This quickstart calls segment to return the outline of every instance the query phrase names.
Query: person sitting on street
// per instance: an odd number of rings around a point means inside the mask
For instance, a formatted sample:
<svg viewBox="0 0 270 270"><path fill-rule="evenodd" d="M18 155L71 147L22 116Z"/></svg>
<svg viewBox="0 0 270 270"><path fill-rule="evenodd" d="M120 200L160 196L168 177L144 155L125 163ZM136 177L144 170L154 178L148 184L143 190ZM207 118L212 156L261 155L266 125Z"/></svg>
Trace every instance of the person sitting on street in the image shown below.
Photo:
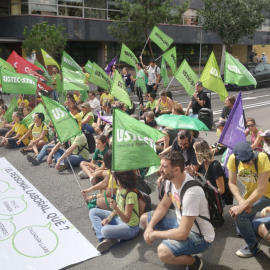
<svg viewBox="0 0 270 270"><path fill-rule="evenodd" d="M172 109L172 114L175 115L185 115L185 113L183 109L183 106L181 104L177 103L175 104L174 102Z"/></svg>
<svg viewBox="0 0 270 270"><path fill-rule="evenodd" d="M255 158L255 154L253 150L247 142L239 142L233 149L233 153L229 158L227 165L229 173L229 186L231 191L239 204L238 206L234 206L229 210L231 217L235 220L237 233L242 236L246 243L246 245L237 251L236 255L243 258L251 257L260 251L252 223L256 213L262 211L265 207L270 206L270 184L269 180L270 176L270 161L265 153L259 153L257 159ZM242 198L238 185L237 185L237 178L244 184L246 193Z"/></svg>
<svg viewBox="0 0 270 270"><path fill-rule="evenodd" d="M35 96L31 95L33 96L30 96L30 101L28 105L30 107L33 109L42 101L38 100L38 97L36 101Z"/></svg>
<svg viewBox="0 0 270 270"><path fill-rule="evenodd" d="M18 111L16 112L14 112L12 116L12 119L14 123L13 128L9 131L8 131L6 135L2 138L1 145L5 145L5 148L9 148L22 147L27 146L29 143L29 139L28 137L21 141L22 142L18 145L17 146L17 141L23 137L27 132L27 128L24 125L20 124L20 122L23 118L23 114ZM16 135L12 137L10 137L10 136L12 135Z"/></svg>
<svg viewBox="0 0 270 270"><path fill-rule="evenodd" d="M227 147L217 142L217 143L214 144L210 147L214 154L223 154L227 149ZM222 119L223 120L220 120L215 124L217 128L216 135L218 139L219 139L226 123L226 120Z"/></svg>
<svg viewBox="0 0 270 270"><path fill-rule="evenodd" d="M102 105L104 103L108 102L112 104L114 101L114 97L110 94L109 94L108 90L104 90L106 91L101 95L100 100L100 104Z"/></svg>
<svg viewBox="0 0 270 270"><path fill-rule="evenodd" d="M250 135L250 139L252 143L251 146L251 148L258 151L262 151L263 147L263 140L262 136L260 136L263 132L263 130L258 128L257 128L255 120L252 118L248 118L247 121L247 128L245 132L246 138L249 134Z"/></svg>
<svg viewBox="0 0 270 270"><path fill-rule="evenodd" d="M23 148L21 149L21 153L25 154L31 151L34 151L36 157L38 154L40 149L49 142L48 137L48 128L46 124L44 123L45 117L43 113L35 113L34 116L34 123L28 126L28 132L17 141L17 145L19 146L23 140L27 139L29 136L29 138L33 137L32 138L27 148Z"/></svg>
<svg viewBox="0 0 270 270"><path fill-rule="evenodd" d="M86 161L88 158L89 154L86 136L82 133L79 135L77 135L71 138L69 142L69 148L65 150L61 148L62 144L61 142L58 142L52 149L47 159L47 162L49 165L53 163L52 162L53 156L54 158L56 163L54 168L60 171L64 170L70 167L70 163L73 166L79 166L82 161Z"/></svg>
<svg viewBox="0 0 270 270"><path fill-rule="evenodd" d="M147 97L148 101L148 102L144 108L142 104L140 104L141 111L144 112L148 111L149 110L155 112L158 101L156 99L156 93L150 92L152 93L149 93Z"/></svg>
<svg viewBox="0 0 270 270"><path fill-rule="evenodd" d="M224 120L228 119L228 118L233 107L236 100L235 96L227 96L225 100L225 106L222 110L222 112L220 116L220 120Z"/></svg>
<svg viewBox="0 0 270 270"><path fill-rule="evenodd" d="M155 115L153 111L148 111L142 118L147 126L157 129L157 122L155 120Z"/></svg>
<svg viewBox="0 0 270 270"><path fill-rule="evenodd" d="M270 130L266 130L265 132L260 134L260 135L263 139L264 141L263 152L267 154L269 158L270 154Z"/></svg>
<svg viewBox="0 0 270 270"><path fill-rule="evenodd" d="M198 81L195 85L195 91L189 104L186 111L186 115L188 116L188 115L193 118L198 118L198 114L200 109L204 107L208 99L207 94L203 91L203 87L202 82ZM192 108L192 112L190 115L189 112L190 108Z"/></svg>
<svg viewBox="0 0 270 270"><path fill-rule="evenodd" d="M81 97L80 91L74 91L73 97L75 100L78 105Z"/></svg>
<svg viewBox="0 0 270 270"><path fill-rule="evenodd" d="M100 118L98 118L97 123L93 123L92 126L93 127L95 132L99 135L101 135L103 131L105 126L106 126L107 122L104 121ZM101 108L102 110L98 113L102 116L111 116L111 103L107 102L101 106Z"/></svg>
<svg viewBox="0 0 270 270"><path fill-rule="evenodd" d="M104 156L108 151L109 150L107 146L108 141L106 136L104 135L99 135L96 139L96 149L92 159L90 163L86 161L81 162L80 166L82 170L78 175L81 178L89 178L90 182L94 184L98 183L99 181L93 179L94 177L98 179L103 176L104 178L107 172L105 169L105 165L103 161L104 157ZM98 162L98 164L95 163ZM91 181L94 180L93 182Z"/></svg>
<svg viewBox="0 0 270 270"><path fill-rule="evenodd" d="M110 201L110 205L111 211L101 209L97 208L92 208L89 213L90 219L94 228L96 235L100 242L96 248L99 252L103 253L114 245L118 243L122 240L128 240L134 238L138 234L139 230L139 225L140 221L139 214L139 208L138 195L132 190L136 188L137 182L137 175L135 171L131 170L132 171L119 172L115 172L114 175L116 181L118 185L118 189L116 195L116 200L112 199Z"/></svg>
<svg viewBox="0 0 270 270"><path fill-rule="evenodd" d="M178 151L174 151L163 155L161 159L161 165L159 171L162 177L166 182L165 193L156 210L145 213L141 216L141 225L145 228L144 237L145 242L150 245L157 239L162 239L162 243L158 247L157 251L159 259L164 263L176 265L187 265L189 270L197 270L202 269L203 263L199 257L193 255L206 251L214 240L215 234L214 229L211 223L199 217L210 218L208 202L202 188L198 186L191 187L187 190L182 198L180 198L181 191L184 185L189 181L193 180L192 176L184 172L185 166L185 160L182 154ZM168 209L172 203L174 204L175 210Z"/></svg>
<svg viewBox="0 0 270 270"><path fill-rule="evenodd" d="M80 111L77 105L72 105L70 108L70 112L73 117L74 118L75 118L77 122L80 129L81 131L82 125L82 114L81 116Z"/></svg>
<svg viewBox="0 0 270 270"><path fill-rule="evenodd" d="M7 126L6 128L7 121L4 118L5 115L7 110L7 106L5 105L0 105L0 136L5 136L5 134L10 130Z"/></svg>
<svg viewBox="0 0 270 270"><path fill-rule="evenodd" d="M156 117L163 114L170 114L172 111L173 102L172 101L168 96L167 98L167 92L164 90L163 90L159 93L160 97L157 102L156 110L155 111Z"/></svg>
<svg viewBox="0 0 270 270"><path fill-rule="evenodd" d="M19 99L17 101L17 105L20 107L24 107L28 106L29 102L27 98L29 97L27 95L19 94Z"/></svg>
<svg viewBox="0 0 270 270"><path fill-rule="evenodd" d="M93 129L92 125L94 122L94 116L91 110L89 103L83 103L81 106L81 116L82 120L81 122L82 130L85 132L94 133L94 129Z"/></svg>
<svg viewBox="0 0 270 270"><path fill-rule="evenodd" d="M97 115L97 111L100 111L101 110L101 106L99 101L96 97L95 93L90 91L89 90L88 97L89 97L88 100L89 104L91 108L92 113L95 115Z"/></svg>

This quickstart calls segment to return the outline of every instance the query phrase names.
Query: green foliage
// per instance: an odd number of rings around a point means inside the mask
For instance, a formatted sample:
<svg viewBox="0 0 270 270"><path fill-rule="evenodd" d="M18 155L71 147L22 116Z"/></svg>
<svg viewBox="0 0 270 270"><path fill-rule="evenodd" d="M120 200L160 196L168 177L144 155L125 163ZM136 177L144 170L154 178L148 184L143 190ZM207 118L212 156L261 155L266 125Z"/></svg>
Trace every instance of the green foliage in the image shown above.
<svg viewBox="0 0 270 270"><path fill-rule="evenodd" d="M202 26L205 32L214 32L218 34L223 44L228 45L232 45L237 43L241 37L247 37L253 40L255 32L265 20L264 12L269 11L270 5L270 0L203 0L205 5L203 9L197 11L197 15Z"/></svg>
<svg viewBox="0 0 270 270"><path fill-rule="evenodd" d="M26 26L24 30L23 35L25 39L22 44L22 48L26 50L25 51L27 56L31 55L32 50L36 50L36 55L39 60L43 59L41 53L41 48L45 50L48 54L56 60L60 58L66 45L68 37L65 31L66 30L63 26L63 24L57 26L53 25L48 25L48 22L44 22L42 23L36 23L30 31Z"/></svg>
<svg viewBox="0 0 270 270"><path fill-rule="evenodd" d="M181 25L183 22L182 16L185 11L189 8L189 1L186 1L182 6L176 5L171 4L172 0L135 0L131 1L121 0L115 0L118 6L121 11L119 15L115 17L115 21L107 28L112 35L112 36L118 38L121 42L125 42L125 43L131 50L141 45L145 42L154 26L160 23L171 24L177 24Z"/></svg>

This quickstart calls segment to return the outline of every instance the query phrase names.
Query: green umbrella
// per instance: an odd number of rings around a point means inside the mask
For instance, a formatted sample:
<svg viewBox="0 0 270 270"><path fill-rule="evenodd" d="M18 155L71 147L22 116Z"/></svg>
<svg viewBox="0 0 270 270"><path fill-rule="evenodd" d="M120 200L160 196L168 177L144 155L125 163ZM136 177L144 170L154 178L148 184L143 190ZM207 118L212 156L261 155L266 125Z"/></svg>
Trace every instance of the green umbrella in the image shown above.
<svg viewBox="0 0 270 270"><path fill-rule="evenodd" d="M165 114L167 115L163 115L155 119L158 125L170 127L176 129L184 129L200 131L202 130L207 131L209 130L205 124L201 121L197 119L193 118L183 115L172 115Z"/></svg>

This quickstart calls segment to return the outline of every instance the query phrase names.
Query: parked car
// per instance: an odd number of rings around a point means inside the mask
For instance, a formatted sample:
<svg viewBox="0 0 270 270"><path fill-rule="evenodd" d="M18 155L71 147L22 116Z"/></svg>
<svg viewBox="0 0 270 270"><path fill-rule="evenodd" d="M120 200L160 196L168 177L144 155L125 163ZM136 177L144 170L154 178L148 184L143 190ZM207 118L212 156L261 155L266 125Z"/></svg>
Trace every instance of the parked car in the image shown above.
<svg viewBox="0 0 270 270"><path fill-rule="evenodd" d="M268 63L244 63L243 65L246 67L256 80L257 82L257 86L256 88L270 87L270 64ZM232 84L226 84L225 82L225 86L227 90L249 90L254 88L254 85L243 86L239 86ZM224 75L222 75L222 78L224 82Z"/></svg>

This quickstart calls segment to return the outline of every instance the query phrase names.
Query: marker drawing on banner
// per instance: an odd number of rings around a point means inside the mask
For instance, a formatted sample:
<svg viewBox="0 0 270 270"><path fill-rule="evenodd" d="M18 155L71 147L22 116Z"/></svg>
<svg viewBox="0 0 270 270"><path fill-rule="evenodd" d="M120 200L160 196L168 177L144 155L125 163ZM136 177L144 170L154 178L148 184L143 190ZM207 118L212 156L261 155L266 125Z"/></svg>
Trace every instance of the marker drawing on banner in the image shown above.
<svg viewBox="0 0 270 270"><path fill-rule="evenodd" d="M9 189L14 190L14 188L10 187L9 183L4 181L0 180L0 194L4 193L9 190Z"/></svg>
<svg viewBox="0 0 270 270"><path fill-rule="evenodd" d="M27 206L27 202L23 199L24 197L24 195L20 196L22 197L15 197L5 198L0 200L0 215L8 216L12 216L17 215L21 213L26 210Z"/></svg>
<svg viewBox="0 0 270 270"><path fill-rule="evenodd" d="M13 219L12 217L8 219L0 219L0 242L9 239L11 237L12 237L16 230L16 227L12 221Z"/></svg>

